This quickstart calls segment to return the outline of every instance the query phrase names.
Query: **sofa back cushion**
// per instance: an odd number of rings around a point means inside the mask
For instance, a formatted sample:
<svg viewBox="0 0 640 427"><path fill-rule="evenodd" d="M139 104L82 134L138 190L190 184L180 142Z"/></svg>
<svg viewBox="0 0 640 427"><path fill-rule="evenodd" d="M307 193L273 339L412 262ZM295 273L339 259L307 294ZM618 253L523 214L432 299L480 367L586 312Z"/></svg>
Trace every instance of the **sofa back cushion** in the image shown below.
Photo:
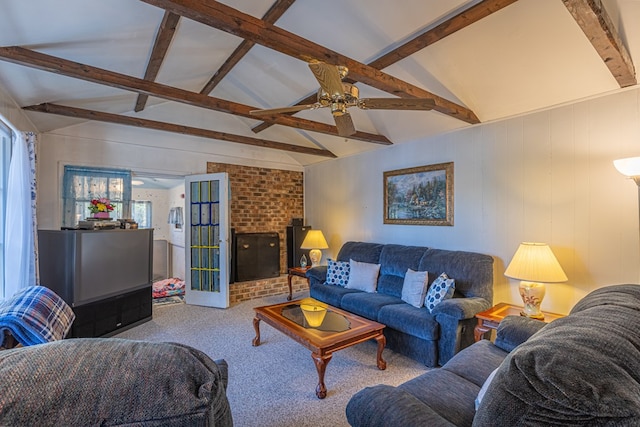
<svg viewBox="0 0 640 427"><path fill-rule="evenodd" d="M419 267L420 261L428 248L424 247L398 245L396 244L386 244L382 249L380 256L380 261L381 267L377 290L380 293L401 298L402 294L402 289L404 281L404 277L408 269L419 271Z"/></svg>
<svg viewBox="0 0 640 427"><path fill-rule="evenodd" d="M471 297L481 297L493 305L493 258L488 255L478 253L461 251L454 251L438 249L428 249L420 261L419 266L419 270L429 272L429 285L444 272L451 278L455 280L456 288L456 296Z"/></svg>
<svg viewBox="0 0 640 427"><path fill-rule="evenodd" d="M340 250L337 257L338 261L348 262L352 259L359 262L379 264L380 254L384 245L383 244L362 242L355 242L351 241L345 243Z"/></svg>

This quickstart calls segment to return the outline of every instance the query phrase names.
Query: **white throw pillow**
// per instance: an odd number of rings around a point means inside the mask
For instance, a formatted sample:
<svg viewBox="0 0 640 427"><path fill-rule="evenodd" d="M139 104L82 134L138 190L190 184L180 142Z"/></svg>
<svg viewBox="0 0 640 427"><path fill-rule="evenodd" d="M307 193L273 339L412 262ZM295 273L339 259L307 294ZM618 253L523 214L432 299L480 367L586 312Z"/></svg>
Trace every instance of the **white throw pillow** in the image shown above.
<svg viewBox="0 0 640 427"><path fill-rule="evenodd" d="M432 284L428 290L425 300L425 305L430 312L432 312L436 305L442 301L453 297L455 289L455 281L447 276L446 273L442 273Z"/></svg>
<svg viewBox="0 0 640 427"><path fill-rule="evenodd" d="M409 304L418 308L422 307L424 304L427 288L428 279L428 273L425 271L415 271L409 268L405 274L402 290L401 299Z"/></svg>
<svg viewBox="0 0 640 427"><path fill-rule="evenodd" d="M377 287L377 281L381 264L374 264L355 261L351 259L350 262L350 268L349 279L345 288L361 290L367 292L375 292Z"/></svg>
<svg viewBox="0 0 640 427"><path fill-rule="evenodd" d="M477 411L488 388L492 381L495 376L495 375L498 370L498 368L496 368L496 369L492 371L485 381L478 394L475 400L475 410Z"/></svg>

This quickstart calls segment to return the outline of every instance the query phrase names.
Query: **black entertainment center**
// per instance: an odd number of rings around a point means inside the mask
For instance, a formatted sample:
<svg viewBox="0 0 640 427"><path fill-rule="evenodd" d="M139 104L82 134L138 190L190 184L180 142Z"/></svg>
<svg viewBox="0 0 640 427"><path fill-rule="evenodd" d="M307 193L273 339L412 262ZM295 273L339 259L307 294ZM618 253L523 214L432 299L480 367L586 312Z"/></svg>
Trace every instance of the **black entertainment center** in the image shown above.
<svg viewBox="0 0 640 427"><path fill-rule="evenodd" d="M54 291L70 305L76 315L69 337L89 337L110 336L152 319L153 242L153 229L115 229L111 230L38 230L40 277L40 283Z"/></svg>

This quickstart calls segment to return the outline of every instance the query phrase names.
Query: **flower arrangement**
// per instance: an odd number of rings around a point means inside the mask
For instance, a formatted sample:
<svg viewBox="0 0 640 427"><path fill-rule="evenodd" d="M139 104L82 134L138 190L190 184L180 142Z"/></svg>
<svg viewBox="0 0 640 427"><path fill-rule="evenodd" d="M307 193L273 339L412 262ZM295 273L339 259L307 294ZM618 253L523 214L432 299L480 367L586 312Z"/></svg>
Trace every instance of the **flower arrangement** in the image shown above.
<svg viewBox="0 0 640 427"><path fill-rule="evenodd" d="M111 203L109 199L105 198L100 198L96 199L92 199L88 208L90 212L94 214L102 212L110 212L114 210L114 206Z"/></svg>

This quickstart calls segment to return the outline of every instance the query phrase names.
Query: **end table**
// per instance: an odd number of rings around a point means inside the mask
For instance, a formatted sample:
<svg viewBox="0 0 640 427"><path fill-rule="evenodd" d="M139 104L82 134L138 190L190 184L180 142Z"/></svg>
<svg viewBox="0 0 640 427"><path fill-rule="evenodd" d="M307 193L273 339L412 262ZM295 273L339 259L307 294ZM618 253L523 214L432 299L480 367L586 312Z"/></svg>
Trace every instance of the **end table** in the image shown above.
<svg viewBox="0 0 640 427"><path fill-rule="evenodd" d="M312 267L306 266L308 267L293 267L288 269L288 287L289 293L287 299L289 302L292 298L292 277L294 276L306 278L307 282L307 285L309 285L309 280L306 276L306 271Z"/></svg>
<svg viewBox="0 0 640 427"><path fill-rule="evenodd" d="M474 337L476 342L481 340L490 329L497 329L500 323L506 316L513 315L519 315L524 307L505 303L499 303L493 307L476 315L478 322L474 329ZM543 310L544 319L539 319L549 324L552 321L565 316L560 314L545 312Z"/></svg>

